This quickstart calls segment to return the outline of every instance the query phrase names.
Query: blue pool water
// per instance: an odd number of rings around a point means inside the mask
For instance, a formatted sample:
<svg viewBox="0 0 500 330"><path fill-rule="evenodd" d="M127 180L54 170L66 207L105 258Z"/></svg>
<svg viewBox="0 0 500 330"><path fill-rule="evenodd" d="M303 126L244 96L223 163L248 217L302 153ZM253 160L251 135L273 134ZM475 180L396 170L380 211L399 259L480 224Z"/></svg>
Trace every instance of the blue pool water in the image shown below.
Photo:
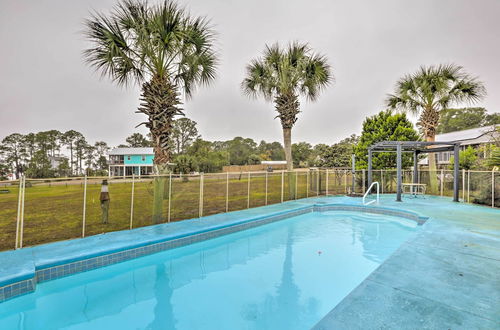
<svg viewBox="0 0 500 330"><path fill-rule="evenodd" d="M331 211L310 213L202 242L48 282L37 285L36 291L0 304L0 329L263 329L308 329L316 323L358 285L417 229L415 222L388 216L363 213Z"/></svg>

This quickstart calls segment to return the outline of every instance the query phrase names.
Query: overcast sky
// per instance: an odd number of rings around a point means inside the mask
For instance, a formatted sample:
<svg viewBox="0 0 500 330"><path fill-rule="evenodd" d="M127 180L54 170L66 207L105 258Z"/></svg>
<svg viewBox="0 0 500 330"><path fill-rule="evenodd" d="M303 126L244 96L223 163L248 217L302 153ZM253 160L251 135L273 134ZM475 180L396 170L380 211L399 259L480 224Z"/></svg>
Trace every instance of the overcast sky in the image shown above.
<svg viewBox="0 0 500 330"><path fill-rule="evenodd" d="M500 112L500 0L407 0L347 0L343 1L253 0L232 1L214 0L183 1L192 14L209 16L218 34L218 48L221 60L217 78L212 86L200 89L184 106L188 117L195 120L204 139L224 140L239 136L250 137L256 140L281 141L281 126L275 116L272 104L248 98L239 91L246 63L261 53L266 43L297 41L308 42L313 49L327 56L333 68L335 83L327 89L315 103L303 101L298 121L292 132L293 142L333 143L353 133L359 134L363 119L382 110L386 94L391 92L397 79L406 73L414 72L419 66L451 62L464 66L467 72L480 78L486 85L488 96L478 105L486 107L489 112ZM74 129L83 133L90 141L103 140L113 146L124 142L125 137L136 131L146 133L145 128L134 129L144 118L134 112L138 104L139 91L137 87L123 89L100 77L82 62L82 50L88 46L82 35L82 23L92 9L108 13L116 0L50 0L0 0L0 138L14 132L25 133L53 129L64 131Z"/></svg>

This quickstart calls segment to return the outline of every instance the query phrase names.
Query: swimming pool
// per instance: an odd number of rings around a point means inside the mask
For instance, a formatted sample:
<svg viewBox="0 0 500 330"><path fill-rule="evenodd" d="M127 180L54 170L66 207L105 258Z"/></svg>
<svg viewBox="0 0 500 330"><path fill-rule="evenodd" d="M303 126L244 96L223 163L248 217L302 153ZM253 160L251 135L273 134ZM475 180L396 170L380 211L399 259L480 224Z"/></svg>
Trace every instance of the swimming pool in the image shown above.
<svg viewBox="0 0 500 330"><path fill-rule="evenodd" d="M39 284L35 292L0 303L0 329L144 329L308 329L332 309L417 230L417 222L410 220L386 215L336 210L307 213L261 226L78 274Z"/></svg>

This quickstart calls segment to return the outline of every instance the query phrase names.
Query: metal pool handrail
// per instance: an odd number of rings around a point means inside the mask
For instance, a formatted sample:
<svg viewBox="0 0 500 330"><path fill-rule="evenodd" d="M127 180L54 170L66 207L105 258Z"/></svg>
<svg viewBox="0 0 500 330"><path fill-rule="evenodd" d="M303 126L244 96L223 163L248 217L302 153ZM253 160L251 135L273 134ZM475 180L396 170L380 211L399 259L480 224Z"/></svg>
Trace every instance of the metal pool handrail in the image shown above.
<svg viewBox="0 0 500 330"><path fill-rule="evenodd" d="M379 202L379 195L380 187L378 182L376 181L369 186L369 187L363 196L362 203L363 201L363 205L367 205L371 204L375 202L376 202L378 206ZM368 202L365 202L366 197L370 192L374 185L378 186L377 187L376 194L376 200L372 200Z"/></svg>

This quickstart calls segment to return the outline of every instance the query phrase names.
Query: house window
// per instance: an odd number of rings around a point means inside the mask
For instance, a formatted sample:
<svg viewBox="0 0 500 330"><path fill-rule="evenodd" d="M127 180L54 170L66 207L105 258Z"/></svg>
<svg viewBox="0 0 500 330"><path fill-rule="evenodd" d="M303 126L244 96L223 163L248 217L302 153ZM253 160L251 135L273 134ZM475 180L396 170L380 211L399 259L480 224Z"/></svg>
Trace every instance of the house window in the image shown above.
<svg viewBox="0 0 500 330"><path fill-rule="evenodd" d="M445 163L450 161L451 152L442 152L437 154L437 158L438 162L445 162Z"/></svg>

